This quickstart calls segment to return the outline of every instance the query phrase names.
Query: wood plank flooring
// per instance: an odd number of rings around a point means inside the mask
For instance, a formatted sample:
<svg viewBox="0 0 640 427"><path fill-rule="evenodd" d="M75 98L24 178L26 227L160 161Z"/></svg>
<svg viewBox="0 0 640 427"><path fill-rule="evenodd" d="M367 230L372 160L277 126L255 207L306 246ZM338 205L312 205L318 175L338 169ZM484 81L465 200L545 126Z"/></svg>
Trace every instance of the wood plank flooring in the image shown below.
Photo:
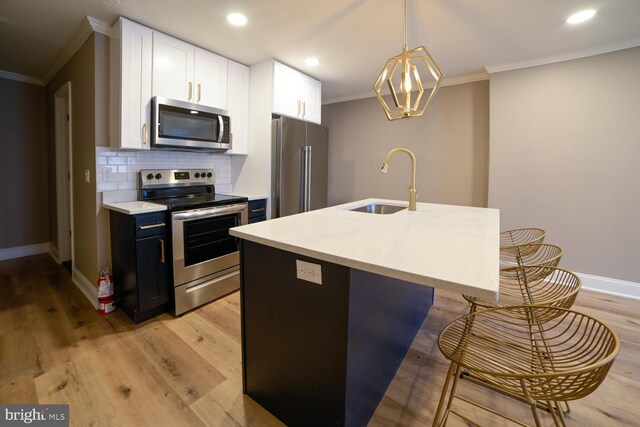
<svg viewBox="0 0 640 427"><path fill-rule="evenodd" d="M69 403L72 426L282 426L280 422L242 393L239 294L235 293L177 318L166 314L135 327L121 311L101 317L72 283L68 272L45 255L0 262L0 403ZM569 426L640 426L640 313L640 302L583 290L574 307L604 321L614 328L622 342L621 352L606 380L595 393L570 405ZM437 336L442 327L468 309L460 295L437 291L434 306L370 422L370 426L418 426L431 425L448 365L437 348ZM460 391L528 423L532 423L528 406L468 382L462 382ZM461 410L486 425L501 426L507 423L463 406ZM465 422L452 416L448 426L464 426ZM550 415L540 412L544 426L552 425Z"/></svg>

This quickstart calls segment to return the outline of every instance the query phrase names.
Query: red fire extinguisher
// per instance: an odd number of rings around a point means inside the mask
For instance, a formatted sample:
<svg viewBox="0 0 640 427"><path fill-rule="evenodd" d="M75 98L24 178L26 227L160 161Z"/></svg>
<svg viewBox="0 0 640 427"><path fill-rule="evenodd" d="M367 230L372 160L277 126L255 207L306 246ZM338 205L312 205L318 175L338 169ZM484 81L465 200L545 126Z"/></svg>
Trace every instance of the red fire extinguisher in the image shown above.
<svg viewBox="0 0 640 427"><path fill-rule="evenodd" d="M110 268L106 267L99 270L98 287L98 291L99 313L105 315L115 310L115 305L114 290L113 279Z"/></svg>

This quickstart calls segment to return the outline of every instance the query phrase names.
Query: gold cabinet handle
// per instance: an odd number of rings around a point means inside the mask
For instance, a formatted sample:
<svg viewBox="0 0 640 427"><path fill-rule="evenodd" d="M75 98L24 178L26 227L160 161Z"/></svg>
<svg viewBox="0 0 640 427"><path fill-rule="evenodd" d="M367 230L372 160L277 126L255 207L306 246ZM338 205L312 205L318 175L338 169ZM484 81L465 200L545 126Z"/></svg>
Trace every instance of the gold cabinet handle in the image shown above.
<svg viewBox="0 0 640 427"><path fill-rule="evenodd" d="M232 133L230 133L229 148L229 150L233 150L234 134Z"/></svg>
<svg viewBox="0 0 640 427"><path fill-rule="evenodd" d="M165 227L165 223L157 223L159 224L155 224L143 226L138 226L139 230L144 230L156 228L163 227Z"/></svg>
<svg viewBox="0 0 640 427"><path fill-rule="evenodd" d="M160 239L161 247L161 263L165 264L165 244L164 239Z"/></svg>
<svg viewBox="0 0 640 427"><path fill-rule="evenodd" d="M147 143L148 134L147 131L147 125L145 122L143 125L143 145L146 145Z"/></svg>
<svg viewBox="0 0 640 427"><path fill-rule="evenodd" d="M302 104L302 117L305 117L306 113L306 101L303 101Z"/></svg>
<svg viewBox="0 0 640 427"><path fill-rule="evenodd" d="M191 100L192 96L192 83L193 82L189 81L188 86L188 100Z"/></svg>
<svg viewBox="0 0 640 427"><path fill-rule="evenodd" d="M199 103L201 99L201 85L200 83L196 86L198 87L198 91L197 102Z"/></svg>
<svg viewBox="0 0 640 427"><path fill-rule="evenodd" d="M250 213L255 213L265 211L265 208L257 208L259 209L254 209L250 210Z"/></svg>

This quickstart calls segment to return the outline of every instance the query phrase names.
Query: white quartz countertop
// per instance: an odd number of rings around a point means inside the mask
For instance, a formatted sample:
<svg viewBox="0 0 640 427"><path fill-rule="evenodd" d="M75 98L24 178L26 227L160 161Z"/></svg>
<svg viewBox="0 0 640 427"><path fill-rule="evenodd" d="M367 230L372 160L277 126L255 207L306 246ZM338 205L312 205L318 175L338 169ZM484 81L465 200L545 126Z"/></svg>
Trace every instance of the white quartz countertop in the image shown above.
<svg viewBox="0 0 640 427"><path fill-rule="evenodd" d="M167 206L159 204L152 203L139 201L129 201L131 202L108 203L103 203L103 207L126 214L131 215L163 211L167 210Z"/></svg>
<svg viewBox="0 0 640 427"><path fill-rule="evenodd" d="M237 237L287 251L378 274L424 285L488 299L497 299L499 287L499 210L493 209L422 203L417 203L417 211L402 210L396 213L383 215L350 211L349 209L374 202L407 207L407 202L379 199L367 199L296 215L289 216L233 228L230 233Z"/></svg>

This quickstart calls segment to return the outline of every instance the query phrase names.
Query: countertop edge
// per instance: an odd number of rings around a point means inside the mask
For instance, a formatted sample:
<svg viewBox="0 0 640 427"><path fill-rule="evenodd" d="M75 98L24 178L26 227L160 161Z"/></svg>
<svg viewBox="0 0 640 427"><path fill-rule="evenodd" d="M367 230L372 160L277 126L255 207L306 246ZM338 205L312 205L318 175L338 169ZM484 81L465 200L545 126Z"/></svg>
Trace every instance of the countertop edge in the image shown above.
<svg viewBox="0 0 640 427"><path fill-rule="evenodd" d="M146 213L159 212L167 210L167 206L162 205L158 204L154 204L145 202L148 207L132 208L134 209L127 208L123 205L135 203L137 202L122 202L120 203L103 203L102 207L125 214L130 215L134 215Z"/></svg>
<svg viewBox="0 0 640 427"><path fill-rule="evenodd" d="M420 275L347 258L297 246L261 237L231 229L230 234L236 237L275 248L321 260L357 269L422 285L446 290L480 298L492 300L497 300L499 293L497 286L495 291L485 290L462 284L431 277Z"/></svg>

